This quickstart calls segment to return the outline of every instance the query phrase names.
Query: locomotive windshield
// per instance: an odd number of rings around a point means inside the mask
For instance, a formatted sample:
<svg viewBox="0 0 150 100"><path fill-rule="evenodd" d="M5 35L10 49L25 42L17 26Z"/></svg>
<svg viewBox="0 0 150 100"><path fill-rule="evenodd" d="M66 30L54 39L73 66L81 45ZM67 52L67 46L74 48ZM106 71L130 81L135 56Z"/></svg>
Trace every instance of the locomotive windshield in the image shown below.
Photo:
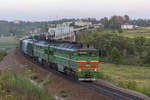
<svg viewBox="0 0 150 100"><path fill-rule="evenodd" d="M83 57L87 56L88 53L86 51L82 51L82 53L80 50L79 55L79 56Z"/></svg>
<svg viewBox="0 0 150 100"><path fill-rule="evenodd" d="M97 57L98 55L97 51L89 51L89 56L92 57Z"/></svg>
<svg viewBox="0 0 150 100"><path fill-rule="evenodd" d="M84 57L97 57L98 56L96 51L80 51L78 52L79 56Z"/></svg>

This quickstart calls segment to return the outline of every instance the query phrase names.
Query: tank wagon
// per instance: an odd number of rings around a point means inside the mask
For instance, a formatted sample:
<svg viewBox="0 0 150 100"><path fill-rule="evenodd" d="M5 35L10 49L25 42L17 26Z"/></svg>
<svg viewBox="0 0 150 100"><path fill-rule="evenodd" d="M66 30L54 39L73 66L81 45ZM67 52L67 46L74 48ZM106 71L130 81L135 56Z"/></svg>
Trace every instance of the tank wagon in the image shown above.
<svg viewBox="0 0 150 100"><path fill-rule="evenodd" d="M98 53L96 49L90 48L83 48L81 44L76 43L64 42L59 42L53 41L49 42L41 40L29 39L24 39L20 40L20 49L24 54L29 56L33 58L33 60L42 64L42 65L46 65L51 68L64 73L77 79L82 81L89 80L96 80L96 78L98 74L98 63L99 65Z"/></svg>

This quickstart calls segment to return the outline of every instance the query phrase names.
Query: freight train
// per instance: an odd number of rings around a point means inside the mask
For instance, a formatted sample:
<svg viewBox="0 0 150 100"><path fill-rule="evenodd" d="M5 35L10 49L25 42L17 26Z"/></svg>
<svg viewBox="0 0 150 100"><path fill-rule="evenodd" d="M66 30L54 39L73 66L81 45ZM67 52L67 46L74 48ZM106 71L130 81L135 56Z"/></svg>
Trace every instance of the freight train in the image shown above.
<svg viewBox="0 0 150 100"><path fill-rule="evenodd" d="M30 37L27 37L19 40L19 48L22 53L30 57L35 61L50 68L54 69L60 72L62 72L72 77L81 81L92 81L96 80L98 73L98 66L99 62L98 53L96 49L92 48L88 47L90 46L85 47L78 43L72 42L67 42L53 41L48 41L45 39L41 39L40 36L34 36Z"/></svg>

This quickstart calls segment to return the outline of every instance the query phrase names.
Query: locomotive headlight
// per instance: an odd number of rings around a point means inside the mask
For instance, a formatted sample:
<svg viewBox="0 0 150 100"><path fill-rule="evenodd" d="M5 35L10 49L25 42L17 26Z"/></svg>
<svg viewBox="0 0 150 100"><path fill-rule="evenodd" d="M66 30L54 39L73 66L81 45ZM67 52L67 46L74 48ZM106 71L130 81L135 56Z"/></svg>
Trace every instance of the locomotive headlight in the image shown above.
<svg viewBox="0 0 150 100"><path fill-rule="evenodd" d="M81 69L78 69L78 71L81 71Z"/></svg>
<svg viewBox="0 0 150 100"><path fill-rule="evenodd" d="M98 68L96 68L95 71L98 71Z"/></svg>

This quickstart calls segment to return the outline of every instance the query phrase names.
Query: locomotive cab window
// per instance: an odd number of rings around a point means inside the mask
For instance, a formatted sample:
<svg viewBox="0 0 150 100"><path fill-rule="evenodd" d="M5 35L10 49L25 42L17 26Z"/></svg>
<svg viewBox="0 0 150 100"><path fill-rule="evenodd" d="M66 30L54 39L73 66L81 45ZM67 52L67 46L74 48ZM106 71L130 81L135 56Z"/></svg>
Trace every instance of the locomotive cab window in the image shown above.
<svg viewBox="0 0 150 100"><path fill-rule="evenodd" d="M87 56L87 52L83 51L81 53L81 51L77 54L82 57L83 57Z"/></svg>
<svg viewBox="0 0 150 100"><path fill-rule="evenodd" d="M97 52L93 51L89 51L89 56L92 57L96 57L97 56Z"/></svg>

